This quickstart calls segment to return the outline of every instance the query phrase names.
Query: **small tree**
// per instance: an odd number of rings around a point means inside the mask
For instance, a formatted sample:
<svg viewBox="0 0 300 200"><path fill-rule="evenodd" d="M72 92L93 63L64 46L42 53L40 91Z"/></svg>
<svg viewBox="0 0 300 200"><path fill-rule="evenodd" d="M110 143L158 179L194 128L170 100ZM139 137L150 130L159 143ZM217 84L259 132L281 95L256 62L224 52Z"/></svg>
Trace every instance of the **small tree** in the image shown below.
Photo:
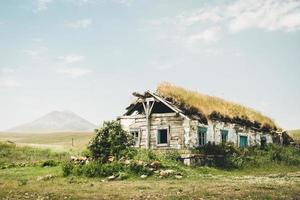
<svg viewBox="0 0 300 200"><path fill-rule="evenodd" d="M123 130L120 124L116 121L107 121L109 122L104 122L103 125L100 129L96 129L96 135L90 142L88 147L91 152L93 158L94 158L104 163L108 161L109 156L113 156L117 158L121 158L120 157L125 155L128 149L132 144L133 146L133 141L132 139L127 132Z"/></svg>

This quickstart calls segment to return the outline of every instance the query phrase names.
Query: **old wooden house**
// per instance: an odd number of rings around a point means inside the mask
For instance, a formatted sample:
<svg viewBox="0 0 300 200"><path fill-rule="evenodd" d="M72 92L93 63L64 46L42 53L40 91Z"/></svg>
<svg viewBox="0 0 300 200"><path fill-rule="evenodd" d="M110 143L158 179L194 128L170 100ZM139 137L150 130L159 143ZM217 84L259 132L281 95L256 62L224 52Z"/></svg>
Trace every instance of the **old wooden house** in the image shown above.
<svg viewBox="0 0 300 200"><path fill-rule="evenodd" d="M218 112L213 112L207 117L193 107L184 105L184 102L176 103L170 98L148 91L143 94L134 93L136 100L127 109L126 113L118 118L123 128L132 134L134 138L136 147L155 149L188 149L207 144L209 142L214 143L231 142L240 147L244 147L254 145L260 145L263 143L272 143L274 138L275 131L268 126L259 125L259 122L252 122L247 118L243 116L244 120L236 118L232 120L228 117L218 117Z"/></svg>

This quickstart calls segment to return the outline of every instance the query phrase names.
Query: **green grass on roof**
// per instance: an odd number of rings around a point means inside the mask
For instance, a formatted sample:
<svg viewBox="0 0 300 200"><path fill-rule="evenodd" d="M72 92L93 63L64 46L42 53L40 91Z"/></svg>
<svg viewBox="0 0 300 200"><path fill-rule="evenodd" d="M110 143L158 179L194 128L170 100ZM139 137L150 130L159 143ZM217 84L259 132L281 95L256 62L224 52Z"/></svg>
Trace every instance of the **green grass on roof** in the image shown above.
<svg viewBox="0 0 300 200"><path fill-rule="evenodd" d="M270 118L253 109L243 106L239 104L227 101L217 97L206 95L193 91L187 90L181 87L175 86L169 83L160 83L157 88L157 93L162 96L166 98L170 98L174 100L178 103L183 104L189 107L193 107L197 109L201 113L207 117L214 112L216 112L224 116L232 118L236 117L240 118L247 117L250 121L254 122L258 122L262 124L262 125L267 124L271 126L272 128L277 127L275 122Z"/></svg>

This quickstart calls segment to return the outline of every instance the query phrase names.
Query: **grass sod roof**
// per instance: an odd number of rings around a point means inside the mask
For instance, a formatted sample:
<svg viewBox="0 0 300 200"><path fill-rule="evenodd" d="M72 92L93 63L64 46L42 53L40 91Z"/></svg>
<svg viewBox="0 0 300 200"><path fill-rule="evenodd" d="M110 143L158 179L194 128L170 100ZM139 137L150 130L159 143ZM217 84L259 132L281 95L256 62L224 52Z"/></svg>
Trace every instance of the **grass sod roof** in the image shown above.
<svg viewBox="0 0 300 200"><path fill-rule="evenodd" d="M180 108L184 110L195 110L199 114L206 117L207 119L224 121L229 122L237 123L252 128L259 129L264 132L271 132L277 130L277 126L275 122L270 118L254 110L255 109L248 108L239 104L223 100L223 99L216 97L202 94L198 92L187 90L181 87L176 86L169 83L162 83L158 85L156 93L161 96L170 101Z"/></svg>

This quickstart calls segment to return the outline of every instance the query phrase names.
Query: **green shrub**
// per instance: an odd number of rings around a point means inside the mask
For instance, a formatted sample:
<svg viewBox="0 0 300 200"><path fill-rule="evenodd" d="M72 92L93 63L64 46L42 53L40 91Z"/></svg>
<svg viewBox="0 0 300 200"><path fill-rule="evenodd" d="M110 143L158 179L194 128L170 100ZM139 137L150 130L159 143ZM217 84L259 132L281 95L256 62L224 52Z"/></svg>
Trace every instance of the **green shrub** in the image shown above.
<svg viewBox="0 0 300 200"><path fill-rule="evenodd" d="M103 163L107 163L109 156L113 156L118 159L126 155L130 146L132 146L133 142L131 138L127 132L123 130L120 124L116 121L113 121L109 122L104 122L102 127L98 130L96 130L96 135L90 142L88 148L91 152L92 157L98 160Z"/></svg>
<svg viewBox="0 0 300 200"><path fill-rule="evenodd" d="M164 152L164 158L168 160L175 161L179 161L181 156L180 155L179 151L177 150L168 150Z"/></svg>
<svg viewBox="0 0 300 200"><path fill-rule="evenodd" d="M67 163L64 163L62 168L63 170L63 176L67 176L71 175L74 167L74 164L70 162L65 162Z"/></svg>
<svg viewBox="0 0 300 200"><path fill-rule="evenodd" d="M100 177L102 174L102 163L98 162L91 162L87 164L83 166L82 165L83 170L83 174L88 177Z"/></svg>
<svg viewBox="0 0 300 200"><path fill-rule="evenodd" d="M44 161L41 166L44 167L53 167L58 165L59 163L57 161L53 160L46 160L48 161Z"/></svg>
<svg viewBox="0 0 300 200"><path fill-rule="evenodd" d="M133 162L129 164L128 169L130 173L138 175L152 175L153 173L153 171L148 167L144 164L137 162Z"/></svg>

